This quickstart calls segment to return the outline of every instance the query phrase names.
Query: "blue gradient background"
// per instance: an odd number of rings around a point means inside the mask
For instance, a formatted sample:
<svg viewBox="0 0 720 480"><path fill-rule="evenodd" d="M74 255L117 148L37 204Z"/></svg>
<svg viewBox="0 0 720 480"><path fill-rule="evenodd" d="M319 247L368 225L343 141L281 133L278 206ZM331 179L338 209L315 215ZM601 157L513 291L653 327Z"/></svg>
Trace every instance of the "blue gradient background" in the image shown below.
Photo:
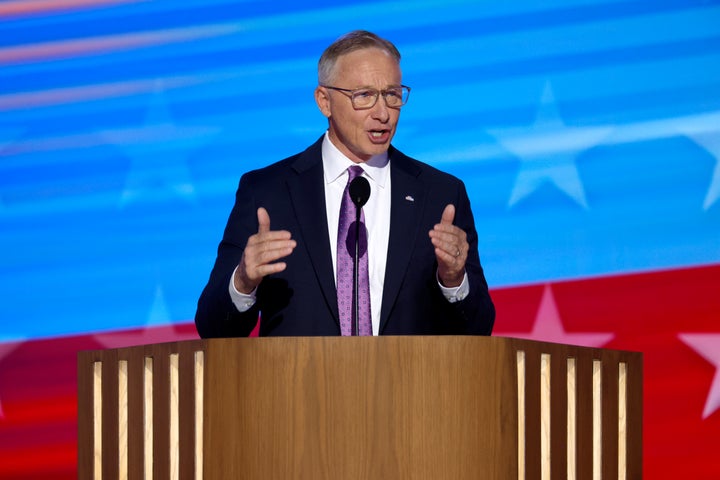
<svg viewBox="0 0 720 480"><path fill-rule="evenodd" d="M190 321L211 267L241 174L298 152L320 136L327 126L313 101L317 60L324 47L344 32L363 27L395 41L403 55L404 83L414 88L393 144L406 153L462 177L468 187L479 231L481 256L491 288L720 263L720 1L473 1L268 3L217 0L126 2L96 8L28 15L1 14L0 36L0 340L24 339Z"/></svg>

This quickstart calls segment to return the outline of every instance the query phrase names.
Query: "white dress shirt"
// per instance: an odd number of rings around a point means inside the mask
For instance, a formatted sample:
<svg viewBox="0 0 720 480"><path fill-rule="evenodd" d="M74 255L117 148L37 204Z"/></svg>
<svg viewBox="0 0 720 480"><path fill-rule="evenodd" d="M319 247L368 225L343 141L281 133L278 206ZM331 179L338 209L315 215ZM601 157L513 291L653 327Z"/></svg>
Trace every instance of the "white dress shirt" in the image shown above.
<svg viewBox="0 0 720 480"><path fill-rule="evenodd" d="M368 253L371 311L373 335L378 335L390 229L391 184L390 165L387 153L373 157L360 165L364 170L363 176L368 179L371 189L370 197L363 209L368 236ZM325 201L334 277L337 283L337 236L340 207L348 176L348 168L356 164L339 151L332 143L326 132L322 147L322 154L325 188ZM249 310L255 303L255 291L246 294L236 291L232 277L228 289L234 305L241 312ZM453 288L447 288L438 283L445 297L451 302L459 301L465 298L470 291L466 273L461 286Z"/></svg>
<svg viewBox="0 0 720 480"><path fill-rule="evenodd" d="M390 170L387 152L360 164L364 171L363 175L370 183L370 195L363 209L368 237L368 264L371 312L373 335L378 335L389 238L391 193ZM348 180L348 168L357 164L351 161L334 146L326 133L322 147L326 208L334 276L337 284L337 239L340 208L344 191Z"/></svg>

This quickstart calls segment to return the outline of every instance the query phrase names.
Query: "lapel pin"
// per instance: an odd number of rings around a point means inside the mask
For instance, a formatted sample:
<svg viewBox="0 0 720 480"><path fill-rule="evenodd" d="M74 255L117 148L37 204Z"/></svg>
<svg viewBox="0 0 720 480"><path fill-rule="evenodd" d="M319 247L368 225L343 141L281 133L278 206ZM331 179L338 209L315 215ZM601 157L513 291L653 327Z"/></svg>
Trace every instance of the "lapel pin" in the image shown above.
<svg viewBox="0 0 720 480"><path fill-rule="evenodd" d="M414 197L410 195L407 195L405 198L405 200L410 202L414 202Z"/></svg>

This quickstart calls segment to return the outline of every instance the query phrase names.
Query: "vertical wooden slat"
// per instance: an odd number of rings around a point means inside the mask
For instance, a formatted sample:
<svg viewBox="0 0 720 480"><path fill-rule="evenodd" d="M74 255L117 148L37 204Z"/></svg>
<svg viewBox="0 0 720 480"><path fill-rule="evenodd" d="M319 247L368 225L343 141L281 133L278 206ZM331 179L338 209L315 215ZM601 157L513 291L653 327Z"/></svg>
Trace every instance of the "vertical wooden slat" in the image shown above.
<svg viewBox="0 0 720 480"><path fill-rule="evenodd" d="M518 411L518 439L517 443L518 451L518 480L525 480L526 446L526 432L525 389L526 377L525 352L519 349L516 354L517 376L517 389Z"/></svg>
<svg viewBox="0 0 720 480"><path fill-rule="evenodd" d="M602 365L602 474L602 478L611 479L617 478L618 470L618 362L617 355L612 352L606 352Z"/></svg>
<svg viewBox="0 0 720 480"><path fill-rule="evenodd" d="M143 409L144 395L144 359L143 350L138 348L130 348L125 350L125 357L128 363L128 479L142 479L144 470L144 413Z"/></svg>
<svg viewBox="0 0 720 480"><path fill-rule="evenodd" d="M567 442L566 455L566 474L564 478L568 480L577 480L577 376L576 357L567 358L567 371L566 382L567 394L566 398L567 404L567 411L566 420L567 424L566 435ZM563 478L562 475L556 478Z"/></svg>
<svg viewBox="0 0 720 480"><path fill-rule="evenodd" d="M203 439L204 431L204 392L205 378L204 374L205 370L205 356L203 351L197 351L194 356L195 366L194 370L195 386L195 456L195 480L202 480L204 471Z"/></svg>
<svg viewBox="0 0 720 480"><path fill-rule="evenodd" d="M159 344L154 346L153 369L153 477L159 479L169 479L170 455L170 364L169 360L170 352L168 344Z"/></svg>
<svg viewBox="0 0 720 480"><path fill-rule="evenodd" d="M120 359L118 362L118 453L118 475L121 480L128 480L128 364L127 360Z"/></svg>
<svg viewBox="0 0 720 480"><path fill-rule="evenodd" d="M567 479L567 451L568 447L567 426L568 407L567 400L567 365L568 361L567 356L567 352L559 351L552 354L551 373L551 407L552 411L551 422L551 444L550 446L552 458L550 478L554 479L558 478Z"/></svg>
<svg viewBox="0 0 720 480"><path fill-rule="evenodd" d="M551 389L551 354L542 353L540 359L540 369L539 373L540 379L540 445L541 471L540 475L542 480L550 480L551 472Z"/></svg>
<svg viewBox="0 0 720 480"><path fill-rule="evenodd" d="M602 477L602 460L603 456L602 447L602 437L603 433L602 429L603 425L602 418L603 413L602 408L602 391L603 387L602 378L602 362L599 360L593 360L592 375L592 404L593 460L592 464L593 468L593 480L600 480Z"/></svg>
<svg viewBox="0 0 720 480"><path fill-rule="evenodd" d="M155 446L154 441L155 434L154 429L155 424L154 419L154 406L155 402L154 397L154 360L152 356L144 357L143 394L143 435L144 439L143 464L143 476L144 480L152 480L154 472L153 467L154 450Z"/></svg>
<svg viewBox="0 0 720 480"><path fill-rule="evenodd" d="M192 344L180 343L177 348L180 355L179 362L179 421L179 471L181 480L190 480L194 479L195 461L195 397L194 393L195 383L195 351Z"/></svg>
<svg viewBox="0 0 720 480"><path fill-rule="evenodd" d="M627 376L628 382L628 409L627 413L628 419L627 439L628 471L628 479L642 478L643 471L642 467L643 449L643 430L642 426L643 408L643 359L641 354L635 353L633 362L628 364Z"/></svg>
<svg viewBox="0 0 720 480"><path fill-rule="evenodd" d="M530 480L540 480L541 476L541 427L540 420L541 416L540 407L540 353L539 348L526 349L526 396L525 400L526 418L526 478Z"/></svg>
<svg viewBox="0 0 720 480"><path fill-rule="evenodd" d="M592 420L592 357L584 351L578 352L576 364L577 408L577 478L583 480L592 478L593 443L592 442L593 427Z"/></svg>
<svg viewBox="0 0 720 480"><path fill-rule="evenodd" d="M179 480L180 475L179 470L180 465L179 452L179 353L173 353L169 355L169 441L168 445L169 467L169 476L170 480Z"/></svg>
<svg viewBox="0 0 720 480"><path fill-rule="evenodd" d="M117 479L119 470L118 465L118 374L117 352L115 349L104 352L102 366L102 477L105 480Z"/></svg>
<svg viewBox="0 0 720 480"><path fill-rule="evenodd" d="M627 480L627 389L627 362L620 362L618 366L618 480Z"/></svg>
<svg viewBox="0 0 720 480"><path fill-rule="evenodd" d="M93 430L93 442L92 446L93 458L93 479L102 479L103 445L102 439L103 425L103 395L102 391L103 377L103 363L97 360L93 365L93 404L92 408Z"/></svg>

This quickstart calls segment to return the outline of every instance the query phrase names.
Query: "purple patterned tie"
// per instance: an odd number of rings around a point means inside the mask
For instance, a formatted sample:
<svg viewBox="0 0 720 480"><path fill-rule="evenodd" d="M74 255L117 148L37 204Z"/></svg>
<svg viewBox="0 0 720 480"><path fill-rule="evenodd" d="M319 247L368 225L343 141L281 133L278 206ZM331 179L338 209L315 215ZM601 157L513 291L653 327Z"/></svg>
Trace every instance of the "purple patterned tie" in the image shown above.
<svg viewBox="0 0 720 480"><path fill-rule="evenodd" d="M338 229L337 252L337 292L341 331L343 336L357 335L353 321L353 293L354 269L353 261L355 252L356 218L356 208L350 197L349 186L352 180L363 173L363 169L359 166L351 166L348 170L349 176L341 204ZM364 221L364 213L361 209L359 249L358 295L359 301L358 315L359 335L372 335L372 329L370 309L370 298L367 245L367 232Z"/></svg>

